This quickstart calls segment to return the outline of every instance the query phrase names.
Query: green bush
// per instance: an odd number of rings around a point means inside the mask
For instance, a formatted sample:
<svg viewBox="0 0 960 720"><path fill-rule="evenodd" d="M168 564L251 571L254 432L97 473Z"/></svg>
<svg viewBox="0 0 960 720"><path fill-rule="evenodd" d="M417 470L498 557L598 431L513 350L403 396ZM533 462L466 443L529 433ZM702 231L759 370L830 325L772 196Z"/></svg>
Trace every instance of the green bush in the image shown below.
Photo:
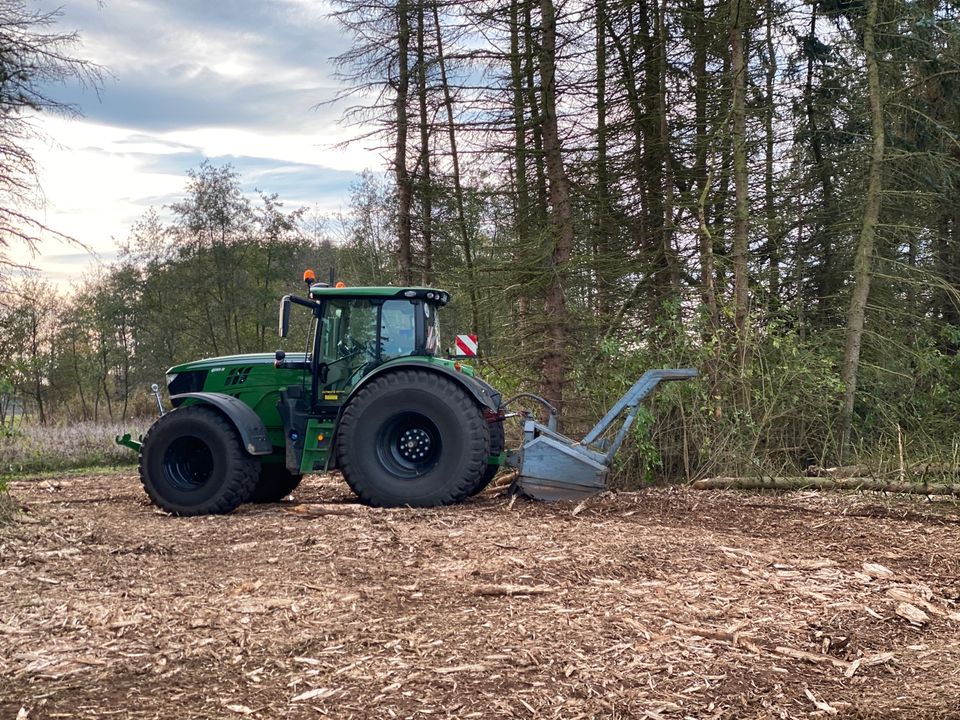
<svg viewBox="0 0 960 720"><path fill-rule="evenodd" d="M840 335L805 336L790 327L769 324L755 331L745 358L737 365L731 359L732 338L705 340L700 327L678 327L667 321L643 336L622 337L616 342L606 342L575 365L569 386L577 398L568 403L566 432L576 438L649 368L694 367L702 373L698 380L665 384L647 401L652 413L641 412L616 462L614 481L629 488L655 478L679 480L710 476L797 475L811 464L864 463L881 472L895 473L902 465L935 464L940 472L960 471L960 436L954 423L954 410L960 403L960 357L942 353L932 342L900 349L892 355L886 346L882 363L865 354L855 411L852 453L841 454L840 404L843 390L839 375Z"/></svg>

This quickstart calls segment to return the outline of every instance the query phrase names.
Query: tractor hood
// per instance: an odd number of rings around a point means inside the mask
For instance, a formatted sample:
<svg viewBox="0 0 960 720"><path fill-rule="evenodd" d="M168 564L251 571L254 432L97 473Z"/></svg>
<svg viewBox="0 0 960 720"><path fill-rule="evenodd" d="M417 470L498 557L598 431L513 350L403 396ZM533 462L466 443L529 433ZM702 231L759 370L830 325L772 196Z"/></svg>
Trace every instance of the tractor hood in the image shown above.
<svg viewBox="0 0 960 720"><path fill-rule="evenodd" d="M202 359L174 366L167 370L166 379L168 391L171 396L204 391L233 393L243 386L277 386L299 381L303 371L289 370L279 370L274 367L275 353L259 353L226 356ZM305 353L292 353L286 356L288 360L302 362L305 358Z"/></svg>
<svg viewBox="0 0 960 720"><path fill-rule="evenodd" d="M174 366L167 370L167 375L200 370L210 370L222 367L260 365L272 365L275 361L275 353L253 353L215 357L192 361ZM304 353L288 353L285 358L289 361L302 361L306 358Z"/></svg>

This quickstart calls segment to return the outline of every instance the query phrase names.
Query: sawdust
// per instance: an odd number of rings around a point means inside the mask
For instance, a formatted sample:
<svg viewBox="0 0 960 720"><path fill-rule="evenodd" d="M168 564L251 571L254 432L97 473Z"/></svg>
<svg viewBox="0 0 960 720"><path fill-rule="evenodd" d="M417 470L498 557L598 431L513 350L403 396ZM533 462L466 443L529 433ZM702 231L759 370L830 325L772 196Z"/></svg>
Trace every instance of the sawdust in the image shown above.
<svg viewBox="0 0 960 720"><path fill-rule="evenodd" d="M596 498L579 505L543 505L486 494L462 506L432 510L375 510L358 505L336 479L310 479L291 503L245 507L230 516L182 519L167 516L147 504L135 476L113 475L12 483L13 496L27 511L0 532L0 718L362 717L701 718L960 718L960 515L952 505L803 492L774 497L719 491L654 490Z"/></svg>

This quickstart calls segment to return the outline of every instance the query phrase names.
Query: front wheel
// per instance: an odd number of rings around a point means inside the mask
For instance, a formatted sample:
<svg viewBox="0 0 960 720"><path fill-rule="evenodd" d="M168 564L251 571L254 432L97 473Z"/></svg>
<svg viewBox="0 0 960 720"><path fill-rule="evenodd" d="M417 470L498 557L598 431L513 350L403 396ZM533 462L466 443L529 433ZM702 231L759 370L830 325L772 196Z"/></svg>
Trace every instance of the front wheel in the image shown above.
<svg viewBox="0 0 960 720"><path fill-rule="evenodd" d="M246 454L238 434L232 424L212 408L197 405L175 409L158 419L144 437L139 456L140 479L152 502L166 511L182 516L229 513L249 498L257 482L259 467L258 461Z"/></svg>
<svg viewBox="0 0 960 720"><path fill-rule="evenodd" d="M360 390L344 411L337 434L337 459L346 481L363 502L376 506L407 506L428 507L455 503L467 498L475 487L489 457L490 439L488 427L476 402L456 383L436 373L419 370L398 370L375 378Z"/></svg>

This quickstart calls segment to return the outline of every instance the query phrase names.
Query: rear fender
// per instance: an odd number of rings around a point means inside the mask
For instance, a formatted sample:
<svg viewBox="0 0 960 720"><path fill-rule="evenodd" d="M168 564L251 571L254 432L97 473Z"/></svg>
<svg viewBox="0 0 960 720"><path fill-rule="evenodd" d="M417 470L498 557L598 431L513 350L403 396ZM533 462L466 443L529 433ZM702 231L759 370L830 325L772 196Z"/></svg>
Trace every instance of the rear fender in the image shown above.
<svg viewBox="0 0 960 720"><path fill-rule="evenodd" d="M215 408L225 416L234 426L240 435L243 446L247 453L255 456L272 454L273 448L265 427L259 416L247 405L235 397L221 393L207 392L193 392L171 396L171 401L184 400L189 399L193 401L188 405L209 405Z"/></svg>
<svg viewBox="0 0 960 720"><path fill-rule="evenodd" d="M454 380L472 396L483 409L494 411L499 409L500 395L490 386L484 382L442 365L429 363L421 361L407 361L399 360L381 366L363 378L362 382L352 389L343 406L349 403L350 399L372 379L391 371L408 369L423 370L436 373Z"/></svg>

